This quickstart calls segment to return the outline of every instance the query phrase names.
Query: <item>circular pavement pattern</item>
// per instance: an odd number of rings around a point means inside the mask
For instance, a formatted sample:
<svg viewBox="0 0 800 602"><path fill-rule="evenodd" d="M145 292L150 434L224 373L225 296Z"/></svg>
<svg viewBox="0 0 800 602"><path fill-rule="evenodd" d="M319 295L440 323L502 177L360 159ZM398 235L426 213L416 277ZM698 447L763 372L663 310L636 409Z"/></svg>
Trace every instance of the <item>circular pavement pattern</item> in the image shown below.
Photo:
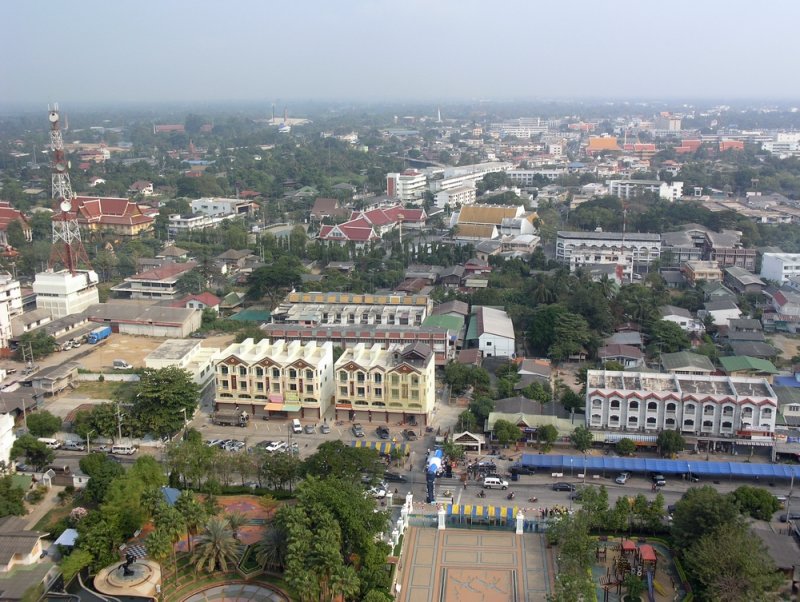
<svg viewBox="0 0 800 602"><path fill-rule="evenodd" d="M228 602L232 601L241 602L291 602L285 595L265 584L249 583L233 583L213 586L199 592L196 592L185 598L183 602Z"/></svg>

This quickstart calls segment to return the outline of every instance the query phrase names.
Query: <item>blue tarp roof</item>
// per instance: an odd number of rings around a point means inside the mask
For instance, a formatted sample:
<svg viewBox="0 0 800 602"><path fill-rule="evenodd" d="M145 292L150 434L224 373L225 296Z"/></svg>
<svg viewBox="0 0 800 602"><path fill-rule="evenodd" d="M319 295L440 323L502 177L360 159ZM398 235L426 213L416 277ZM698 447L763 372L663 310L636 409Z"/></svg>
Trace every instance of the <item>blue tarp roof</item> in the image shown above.
<svg viewBox="0 0 800 602"><path fill-rule="evenodd" d="M527 454L523 454L520 463L526 466L562 470L569 469L583 473L584 468L589 471L606 471L659 472L665 474L683 474L690 473L698 475L717 476L783 478L800 477L800 465L723 462L710 462L704 461L631 458L617 457L609 457Z"/></svg>

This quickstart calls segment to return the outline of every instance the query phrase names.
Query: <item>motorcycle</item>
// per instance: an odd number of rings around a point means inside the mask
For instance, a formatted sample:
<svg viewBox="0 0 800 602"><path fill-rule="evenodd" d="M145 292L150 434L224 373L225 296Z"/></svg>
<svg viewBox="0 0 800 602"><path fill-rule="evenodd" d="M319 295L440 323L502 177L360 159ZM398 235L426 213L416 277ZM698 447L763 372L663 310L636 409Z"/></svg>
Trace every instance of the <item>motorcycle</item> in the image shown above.
<svg viewBox="0 0 800 602"><path fill-rule="evenodd" d="M477 495L477 497L481 498L485 498L486 496L485 491L481 490Z"/></svg>
<svg viewBox="0 0 800 602"><path fill-rule="evenodd" d="M534 496L535 497L530 497L528 501L534 503L538 501L538 498Z"/></svg>
<svg viewBox="0 0 800 602"><path fill-rule="evenodd" d="M515 497L515 496L514 492L510 492L507 496L508 501L509 500L513 500Z"/></svg>

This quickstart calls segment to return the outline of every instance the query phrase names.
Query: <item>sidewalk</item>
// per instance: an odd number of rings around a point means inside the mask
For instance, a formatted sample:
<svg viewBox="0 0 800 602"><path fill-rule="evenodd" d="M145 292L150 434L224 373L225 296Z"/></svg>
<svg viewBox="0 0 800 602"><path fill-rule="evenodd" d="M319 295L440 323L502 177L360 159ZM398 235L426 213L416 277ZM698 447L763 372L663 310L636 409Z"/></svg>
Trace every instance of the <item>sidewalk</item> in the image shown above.
<svg viewBox="0 0 800 602"><path fill-rule="evenodd" d="M28 528L33 529L36 524L52 509L59 505L58 497L58 493L64 490L64 486L52 486L50 490L48 490L43 500L34 506L25 518L28 520Z"/></svg>

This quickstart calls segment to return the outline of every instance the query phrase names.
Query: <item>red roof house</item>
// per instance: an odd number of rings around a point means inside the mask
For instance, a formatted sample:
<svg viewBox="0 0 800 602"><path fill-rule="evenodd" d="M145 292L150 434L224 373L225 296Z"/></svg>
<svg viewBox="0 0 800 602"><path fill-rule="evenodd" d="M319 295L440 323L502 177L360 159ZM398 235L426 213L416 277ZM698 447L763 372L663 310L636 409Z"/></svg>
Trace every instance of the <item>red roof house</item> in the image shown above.
<svg viewBox="0 0 800 602"><path fill-rule="evenodd" d="M21 212L11 207L9 202L4 201L0 201L0 246L5 247L9 246L7 238L7 230L9 225L14 222L19 223L26 241L32 241L32 233L31 228L27 219Z"/></svg>
<svg viewBox="0 0 800 602"><path fill-rule="evenodd" d="M142 232L152 230L154 218L146 214L138 204L125 198L101 197L90 197L78 196L73 199L70 219L77 219L80 224L90 230L95 231L108 230L116 234L126 236L135 236ZM61 213L53 215L53 220L61 221Z"/></svg>

